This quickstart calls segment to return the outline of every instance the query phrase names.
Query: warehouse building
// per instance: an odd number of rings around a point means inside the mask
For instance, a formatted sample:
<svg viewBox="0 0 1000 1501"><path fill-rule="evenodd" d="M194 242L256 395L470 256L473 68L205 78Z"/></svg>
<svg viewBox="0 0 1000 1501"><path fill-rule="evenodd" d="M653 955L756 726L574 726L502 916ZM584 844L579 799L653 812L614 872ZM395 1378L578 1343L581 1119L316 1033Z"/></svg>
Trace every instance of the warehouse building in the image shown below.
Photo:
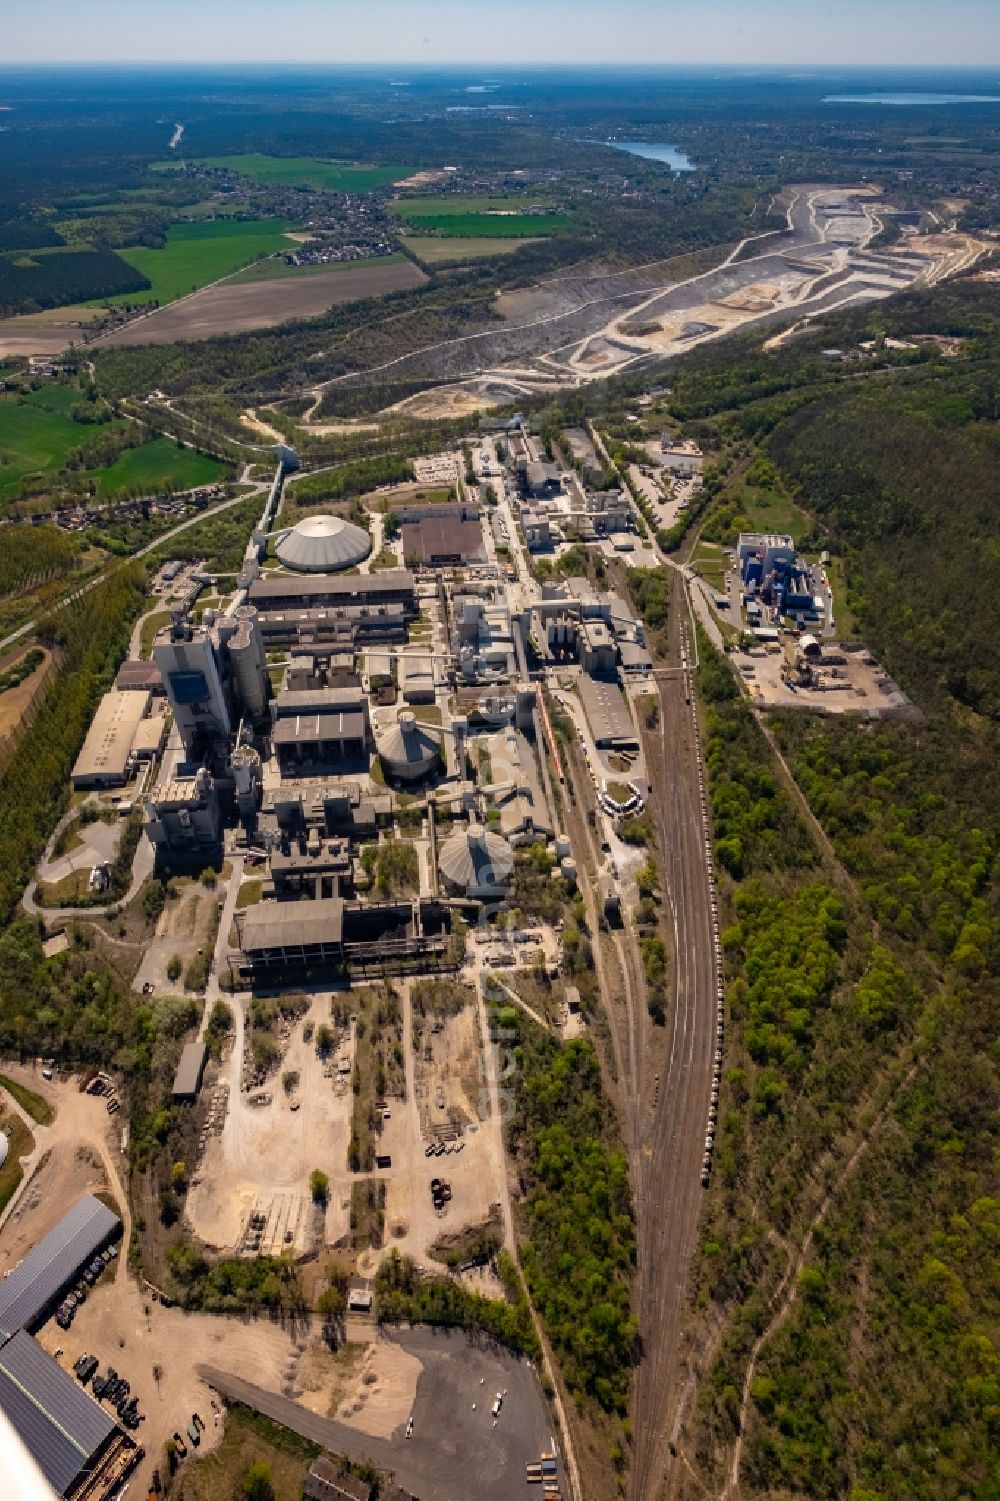
<svg viewBox="0 0 1000 1501"><path fill-rule="evenodd" d="M23 1329L34 1331L56 1307L64 1294L78 1278L81 1270L119 1236L122 1227L118 1216L93 1195L86 1195L66 1214L0 1284L0 1341L8 1339Z"/></svg>
<svg viewBox="0 0 1000 1501"><path fill-rule="evenodd" d="M207 1049L203 1043L196 1041L186 1044L182 1051L172 1086L171 1095L172 1100L191 1103L196 1099L201 1087L207 1056Z"/></svg>
<svg viewBox="0 0 1000 1501"><path fill-rule="evenodd" d="M617 682L604 681L582 674L578 682L580 695L595 744L600 749L638 749L638 737L621 689Z"/></svg>
<svg viewBox="0 0 1000 1501"><path fill-rule="evenodd" d="M62 1498L103 1498L120 1483L136 1458L136 1448L103 1408L25 1331L20 1331L0 1348L0 1408L56 1495Z"/></svg>
<svg viewBox="0 0 1000 1501"><path fill-rule="evenodd" d="M335 963L341 959L343 952L344 902L339 898L292 902L264 902L235 914L241 950L254 969L280 969L285 967Z"/></svg>
<svg viewBox="0 0 1000 1501"><path fill-rule="evenodd" d="M113 688L102 698L72 772L73 785L76 789L121 786L128 780L132 762L132 745L140 723L148 711L150 696L149 691L120 691Z"/></svg>
<svg viewBox="0 0 1000 1501"><path fill-rule="evenodd" d="M411 520L402 519L401 528L404 558L427 567L448 566L483 560L486 556L478 507L450 504L423 511L419 519Z"/></svg>

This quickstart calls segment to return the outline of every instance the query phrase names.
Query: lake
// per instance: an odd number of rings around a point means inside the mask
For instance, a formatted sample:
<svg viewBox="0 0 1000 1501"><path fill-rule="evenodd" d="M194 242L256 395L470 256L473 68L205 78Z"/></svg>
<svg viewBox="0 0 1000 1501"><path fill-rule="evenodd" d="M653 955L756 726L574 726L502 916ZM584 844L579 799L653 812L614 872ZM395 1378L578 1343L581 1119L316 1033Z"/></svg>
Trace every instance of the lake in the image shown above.
<svg viewBox="0 0 1000 1501"><path fill-rule="evenodd" d="M823 102L872 104L896 106L924 106L961 104L1000 103L1000 95L949 94L944 93L894 92L878 94L826 96Z"/></svg>
<svg viewBox="0 0 1000 1501"><path fill-rule="evenodd" d="M684 152L674 145L668 143L624 141L611 140L601 143L645 159L659 162L669 166L673 170L679 172L696 171L696 165Z"/></svg>

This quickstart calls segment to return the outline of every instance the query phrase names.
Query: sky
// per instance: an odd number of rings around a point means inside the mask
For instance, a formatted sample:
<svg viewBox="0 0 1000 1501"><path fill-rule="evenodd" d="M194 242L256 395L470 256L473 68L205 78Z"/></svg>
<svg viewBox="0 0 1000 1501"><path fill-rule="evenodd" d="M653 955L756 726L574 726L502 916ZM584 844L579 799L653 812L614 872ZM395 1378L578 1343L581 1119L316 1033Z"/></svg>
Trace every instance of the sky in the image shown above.
<svg viewBox="0 0 1000 1501"><path fill-rule="evenodd" d="M26 0L4 0L0 62L229 62L554 64L625 63L996 65L1000 83L1000 3L996 0L816 0Z"/></svg>

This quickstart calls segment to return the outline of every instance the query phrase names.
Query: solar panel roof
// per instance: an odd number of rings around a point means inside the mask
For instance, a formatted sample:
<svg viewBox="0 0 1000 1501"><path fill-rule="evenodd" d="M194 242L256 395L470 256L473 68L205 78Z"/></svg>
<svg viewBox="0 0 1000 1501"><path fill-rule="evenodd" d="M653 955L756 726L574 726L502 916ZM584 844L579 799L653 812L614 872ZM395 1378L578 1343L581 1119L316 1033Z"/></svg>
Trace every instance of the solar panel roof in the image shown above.
<svg viewBox="0 0 1000 1501"><path fill-rule="evenodd" d="M0 1348L0 1406L56 1492L63 1496L91 1464L117 1426L99 1404L23 1330Z"/></svg>
<svg viewBox="0 0 1000 1501"><path fill-rule="evenodd" d="M46 1313L53 1301L77 1276L80 1270L106 1243L121 1225L118 1217L93 1195L85 1195L32 1250L0 1285L0 1340L8 1338L23 1327L31 1327Z"/></svg>

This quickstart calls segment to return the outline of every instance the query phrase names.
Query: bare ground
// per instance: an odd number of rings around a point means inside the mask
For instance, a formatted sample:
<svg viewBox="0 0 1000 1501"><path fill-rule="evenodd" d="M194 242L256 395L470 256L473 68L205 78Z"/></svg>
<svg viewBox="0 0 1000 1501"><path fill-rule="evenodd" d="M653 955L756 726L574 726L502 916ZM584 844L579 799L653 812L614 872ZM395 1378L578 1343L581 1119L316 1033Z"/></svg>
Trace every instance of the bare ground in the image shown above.
<svg viewBox="0 0 1000 1501"><path fill-rule="evenodd" d="M101 343L116 346L135 346L212 338L225 333L237 333L272 326L295 319L316 316L335 304L423 285L427 278L411 261L399 261L382 266L335 270L326 274L253 283L223 282L209 287L111 333Z"/></svg>

